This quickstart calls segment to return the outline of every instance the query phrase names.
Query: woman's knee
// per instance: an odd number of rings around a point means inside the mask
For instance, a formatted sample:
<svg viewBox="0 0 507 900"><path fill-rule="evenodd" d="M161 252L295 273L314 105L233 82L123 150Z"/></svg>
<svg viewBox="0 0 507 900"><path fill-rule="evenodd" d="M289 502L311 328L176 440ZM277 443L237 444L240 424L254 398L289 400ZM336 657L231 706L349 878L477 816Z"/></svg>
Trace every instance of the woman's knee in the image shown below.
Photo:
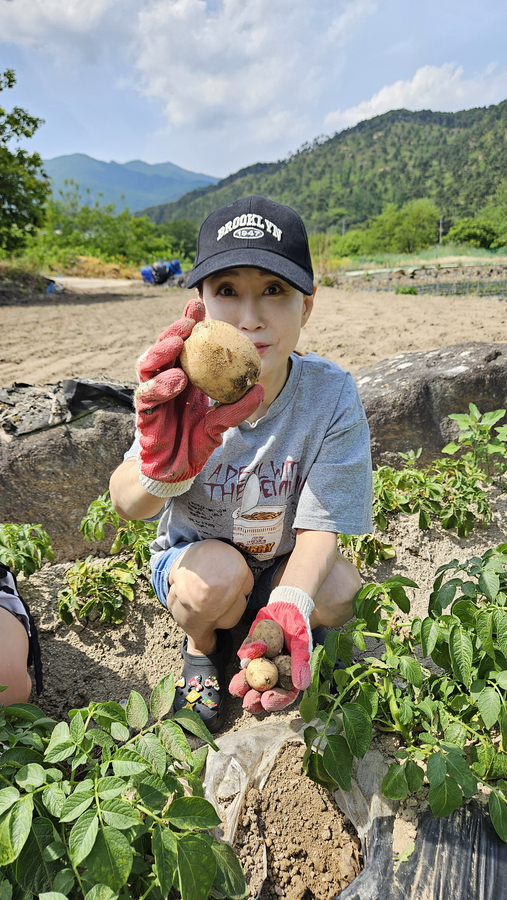
<svg viewBox="0 0 507 900"><path fill-rule="evenodd" d="M253 576L243 556L234 548L224 542L209 540L193 545L173 567L170 576L170 588L168 598L168 608L177 600L186 608L193 611L197 615L212 614L220 616L237 601L238 597L250 591L253 585Z"/></svg>

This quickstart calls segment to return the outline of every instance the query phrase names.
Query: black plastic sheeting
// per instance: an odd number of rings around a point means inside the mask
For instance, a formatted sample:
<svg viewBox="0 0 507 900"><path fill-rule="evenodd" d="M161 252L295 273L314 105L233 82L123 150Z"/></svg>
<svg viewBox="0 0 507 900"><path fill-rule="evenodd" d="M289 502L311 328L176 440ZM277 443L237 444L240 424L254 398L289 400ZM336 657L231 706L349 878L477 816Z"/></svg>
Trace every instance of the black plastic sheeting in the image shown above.
<svg viewBox="0 0 507 900"><path fill-rule="evenodd" d="M406 862L395 864L392 844L394 816L376 817L362 841L365 864L363 870L349 886L337 895L340 900L429 900L505 900L507 896L507 844L501 841L494 830L485 807L473 798L448 817L435 819L429 809L419 815L414 851Z"/></svg>

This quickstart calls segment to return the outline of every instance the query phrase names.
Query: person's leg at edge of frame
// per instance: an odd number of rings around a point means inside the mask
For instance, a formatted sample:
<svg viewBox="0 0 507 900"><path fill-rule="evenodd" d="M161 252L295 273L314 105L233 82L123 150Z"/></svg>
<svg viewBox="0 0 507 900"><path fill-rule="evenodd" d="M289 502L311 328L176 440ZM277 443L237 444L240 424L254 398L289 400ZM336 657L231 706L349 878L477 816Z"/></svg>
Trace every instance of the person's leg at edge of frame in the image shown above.
<svg viewBox="0 0 507 900"><path fill-rule="evenodd" d="M7 705L14 703L26 702L32 690L32 685L26 664L29 646L28 635L23 625L10 611L0 607L0 685L7 686L7 690L0 693L0 703Z"/></svg>

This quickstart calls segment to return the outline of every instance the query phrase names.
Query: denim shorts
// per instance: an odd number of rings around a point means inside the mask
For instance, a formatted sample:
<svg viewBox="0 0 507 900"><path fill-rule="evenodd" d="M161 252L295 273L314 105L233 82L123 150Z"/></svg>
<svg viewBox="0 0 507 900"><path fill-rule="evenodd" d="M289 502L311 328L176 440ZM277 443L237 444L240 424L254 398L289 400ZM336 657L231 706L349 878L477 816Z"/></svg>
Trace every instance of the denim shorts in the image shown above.
<svg viewBox="0 0 507 900"><path fill-rule="evenodd" d="M151 581L153 588L162 606L167 607L167 597L170 571L173 565L185 550L198 542L180 542L169 549L152 564ZM255 581L254 586L247 598L247 607L251 609L259 609L267 605L271 591L272 580L280 565L288 558L289 554L285 554L273 559L271 564L254 575ZM245 561L249 563L248 557L244 555Z"/></svg>

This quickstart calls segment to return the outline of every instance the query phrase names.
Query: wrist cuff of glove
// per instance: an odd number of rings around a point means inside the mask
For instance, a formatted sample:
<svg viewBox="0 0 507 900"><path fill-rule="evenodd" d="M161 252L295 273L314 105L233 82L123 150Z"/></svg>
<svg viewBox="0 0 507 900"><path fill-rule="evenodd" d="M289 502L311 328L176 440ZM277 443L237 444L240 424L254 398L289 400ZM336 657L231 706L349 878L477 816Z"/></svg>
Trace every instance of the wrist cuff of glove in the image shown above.
<svg viewBox="0 0 507 900"><path fill-rule="evenodd" d="M305 619L309 619L315 605L313 599L304 590L290 586L279 586L272 591L267 605L269 606L274 603L289 603L295 606L300 612Z"/></svg>
<svg viewBox="0 0 507 900"><path fill-rule="evenodd" d="M139 480L142 487L151 494L160 498L168 498L178 496L188 491L192 485L195 477L179 482L164 482L155 480L150 478L143 473L141 469L141 463L138 459L139 469Z"/></svg>

